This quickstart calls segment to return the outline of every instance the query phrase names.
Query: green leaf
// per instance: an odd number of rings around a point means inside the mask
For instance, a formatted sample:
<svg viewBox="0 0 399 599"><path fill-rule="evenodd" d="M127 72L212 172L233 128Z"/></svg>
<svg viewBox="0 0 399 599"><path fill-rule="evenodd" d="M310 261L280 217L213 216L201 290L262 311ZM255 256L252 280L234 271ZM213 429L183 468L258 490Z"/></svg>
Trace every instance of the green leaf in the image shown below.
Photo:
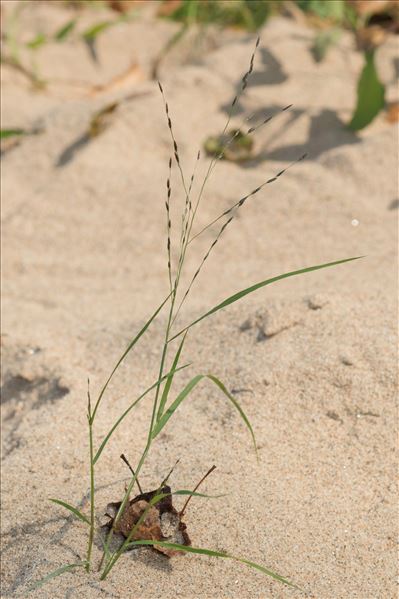
<svg viewBox="0 0 399 599"><path fill-rule="evenodd" d="M164 410L169 394L170 390L180 357L186 337L186 334L185 334L179 346L174 359L170 373L168 374L161 398L157 416L157 420L159 420Z"/></svg>
<svg viewBox="0 0 399 599"><path fill-rule="evenodd" d="M96 37L101 33L110 27L118 22L119 21L103 21L92 26L83 32L83 36L85 40L95 40Z"/></svg>
<svg viewBox="0 0 399 599"><path fill-rule="evenodd" d="M173 414L182 402L190 393L193 389L204 377L204 375L196 375L184 388L180 393L175 400L167 410L162 416L156 423L152 431L152 438L154 439L159 434Z"/></svg>
<svg viewBox="0 0 399 599"><path fill-rule="evenodd" d="M219 388L233 404L240 414L251 434L254 447L257 454L257 449L255 436L251 425L246 415L237 401L232 394L229 393L225 386L218 378L211 374L208 374L207 377L215 383Z"/></svg>
<svg viewBox="0 0 399 599"><path fill-rule="evenodd" d="M152 390L161 382L169 377L173 372L173 376L177 372L189 366L189 364L180 367L173 370L166 374L160 379L159 379L143 392L125 411L118 419L107 434L101 444L93 459L93 465L96 463L104 449L110 438L116 429L128 414L137 404L140 400Z"/></svg>
<svg viewBox="0 0 399 599"><path fill-rule="evenodd" d="M49 498L49 502L50 501L63 507L71 512L79 519L89 525L90 525L90 522L88 518L84 515L76 508L69 504L61 500L56 499L52 498Z"/></svg>
<svg viewBox="0 0 399 599"><path fill-rule="evenodd" d="M363 256L358 256L356 257L350 258L323 264L305 268L276 276L258 283L239 292L231 296L216 306L194 321L189 325L170 338L169 342L173 340L204 319L220 310L241 299L247 295L263 287L283 279L294 276L317 270L341 264L362 258Z"/></svg>
<svg viewBox="0 0 399 599"><path fill-rule="evenodd" d="M263 566L243 558L236 557L226 553L202 548L197 548L179 544L160 541L148 540L137 540L129 543L129 548L140 545L160 546L184 552L200 554L213 557L229 559L240 562L260 571L278 581L295 588L299 589L299 587L278 574L268 569Z"/></svg>
<svg viewBox="0 0 399 599"><path fill-rule="evenodd" d="M47 42L47 38L43 33L39 33L36 37L26 44L27 47L31 49L37 49Z"/></svg>
<svg viewBox="0 0 399 599"><path fill-rule="evenodd" d="M63 26L55 33L54 38L57 42L61 42L65 40L68 36L74 29L77 23L76 19L74 19L69 21Z"/></svg>
<svg viewBox="0 0 399 599"><path fill-rule="evenodd" d="M46 576L38 581L34 583L30 586L30 590L34 590L39 588L52 579L64 573L74 569L78 567L86 567L88 562L86 561L82 561L76 563L65 565L51 572Z"/></svg>
<svg viewBox="0 0 399 599"><path fill-rule="evenodd" d="M251 425L246 415L237 401L227 390L221 381L211 374L207 374L205 375L201 374L195 376L185 387L155 425L152 432L152 439L155 439L156 437L162 430L176 410L191 392L194 388L202 379L207 378L216 384L233 404L240 414L251 434L256 452L256 445L254 433Z"/></svg>
<svg viewBox="0 0 399 599"><path fill-rule="evenodd" d="M380 81L375 67L374 56L374 51L369 51L365 53L365 65L359 78L357 92L357 105L351 121L348 126L351 130L356 131L360 130L367 126L377 115L384 106L384 102L385 90L384 86Z"/></svg>
<svg viewBox="0 0 399 599"><path fill-rule="evenodd" d="M96 413L102 398L113 376L124 359L147 329L156 317L170 297L170 293L156 310L150 318L145 324L139 332L130 343L122 355L119 359L116 364L104 385L100 393L95 406L92 416L91 421L93 422Z"/></svg>
<svg viewBox="0 0 399 599"><path fill-rule="evenodd" d="M1 129L0 132L0 139L4 139L16 136L20 136L28 134L28 132L22 129L17 128L15 129Z"/></svg>

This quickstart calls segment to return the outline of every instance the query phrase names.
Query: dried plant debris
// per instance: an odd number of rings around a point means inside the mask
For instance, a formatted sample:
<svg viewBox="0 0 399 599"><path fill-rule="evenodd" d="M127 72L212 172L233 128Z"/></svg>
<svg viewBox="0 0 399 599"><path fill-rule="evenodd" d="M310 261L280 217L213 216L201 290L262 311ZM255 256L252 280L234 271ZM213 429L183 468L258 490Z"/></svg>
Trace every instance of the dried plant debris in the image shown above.
<svg viewBox="0 0 399 599"><path fill-rule="evenodd" d="M106 105L98 111L93 114L88 125L87 130L63 150L56 163L56 167L63 167L73 160L77 153L87 146L87 144L105 131L112 123L115 116L115 113L120 103L116 101Z"/></svg>
<svg viewBox="0 0 399 599"><path fill-rule="evenodd" d="M186 525L182 520L182 514L175 509L172 502L171 488L167 486L145 493L141 493L129 502L119 520L114 524L121 502L107 504L106 515L110 521L104 525L109 528L113 528L115 533L122 534L126 539L140 519L147 512L142 521L133 534L130 540L156 540L190 546L191 542L186 530ZM169 558L183 553L169 548L154 545L153 548ZM158 494L167 495L155 505L150 504L151 500Z"/></svg>
<svg viewBox="0 0 399 599"><path fill-rule="evenodd" d="M95 137L104 131L109 125L112 121L112 116L116 110L118 106L119 102L112 102L104 107L93 115L89 125L88 134L91 138Z"/></svg>

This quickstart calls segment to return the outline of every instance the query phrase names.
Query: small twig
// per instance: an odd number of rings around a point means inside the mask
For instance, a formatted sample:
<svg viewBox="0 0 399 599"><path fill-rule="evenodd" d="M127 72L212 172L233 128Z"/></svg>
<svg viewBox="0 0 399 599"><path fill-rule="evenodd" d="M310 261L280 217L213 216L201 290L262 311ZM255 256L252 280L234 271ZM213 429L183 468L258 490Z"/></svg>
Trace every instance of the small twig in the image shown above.
<svg viewBox="0 0 399 599"><path fill-rule="evenodd" d="M121 454L120 457L128 467L134 477L135 477L137 485L139 489L140 494L143 494L143 491L136 475L128 460L127 459L124 454Z"/></svg>
<svg viewBox="0 0 399 599"><path fill-rule="evenodd" d="M199 487L210 474L217 468L214 464L209 470L202 478L195 487L191 493L195 493ZM187 507L187 506L193 495L190 495L184 505L179 515L182 517Z"/></svg>
<svg viewBox="0 0 399 599"><path fill-rule="evenodd" d="M167 476L166 476L162 482L159 487L160 490L164 487L166 483L169 479L175 468L180 461L180 458L179 458L169 472Z"/></svg>

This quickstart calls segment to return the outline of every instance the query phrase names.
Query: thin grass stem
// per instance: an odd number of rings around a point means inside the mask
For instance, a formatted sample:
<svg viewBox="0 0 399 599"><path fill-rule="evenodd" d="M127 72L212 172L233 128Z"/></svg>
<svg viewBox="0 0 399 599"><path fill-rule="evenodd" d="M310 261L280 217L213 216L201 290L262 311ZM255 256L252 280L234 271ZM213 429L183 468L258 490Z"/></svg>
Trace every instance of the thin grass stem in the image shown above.
<svg viewBox="0 0 399 599"><path fill-rule="evenodd" d="M106 390L111 380L121 364L124 359L133 348L140 338L145 332L150 325L157 316L170 297L171 297L171 292L168 295L152 315L139 332L130 343L117 362L112 371L101 390L96 403L91 417L93 422L100 404Z"/></svg>
<svg viewBox="0 0 399 599"><path fill-rule="evenodd" d="M89 448L90 470L90 524L88 544L87 555L87 563L85 567L88 573L90 571L93 542L94 538L95 518L95 483L94 460L93 431L93 419L91 405L90 388L88 379L88 387L87 391L88 401L88 415L87 413L89 432Z"/></svg>
<svg viewBox="0 0 399 599"><path fill-rule="evenodd" d="M114 520L114 525L118 522L124 512L132 490L150 449L152 441L152 432L156 417L157 411L158 401L163 374L164 367L168 349L168 342L173 312L176 296L176 289L171 297L171 301L167 325L166 327L165 336L160 363L158 382L156 389L151 418L151 421L148 433L147 442L143 453L135 470L135 474L132 478L127 488L118 511ZM105 555L109 550L110 543L113 535L113 528L112 527L106 539L102 562ZM113 553L103 573L104 574L107 569L107 573L113 566L113 560L116 553Z"/></svg>
<svg viewBox="0 0 399 599"><path fill-rule="evenodd" d="M218 242L221 236L226 228L230 223L233 219L233 215L224 223L219 232L214 240L211 244L208 250L204 256L200 264L194 274L185 292L175 313L172 324L176 321L182 306L188 295L193 285L201 270L213 249Z"/></svg>

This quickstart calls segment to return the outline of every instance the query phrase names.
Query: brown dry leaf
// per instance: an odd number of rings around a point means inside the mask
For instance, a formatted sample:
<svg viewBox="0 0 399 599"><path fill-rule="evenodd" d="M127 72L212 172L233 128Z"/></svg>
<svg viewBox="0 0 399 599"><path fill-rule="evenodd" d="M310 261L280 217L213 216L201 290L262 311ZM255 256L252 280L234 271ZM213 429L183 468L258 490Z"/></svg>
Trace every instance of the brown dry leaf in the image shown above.
<svg viewBox="0 0 399 599"><path fill-rule="evenodd" d="M370 50L375 48L381 45L386 39L387 35L387 31L382 27L378 25L373 25L361 28L356 31L356 39L358 48L364 50Z"/></svg>
<svg viewBox="0 0 399 599"><path fill-rule="evenodd" d="M141 68L137 63L132 63L125 72L117 75L108 82L104 84L95 85L91 87L88 93L89 96L95 96L100 94L112 92L129 87L145 79L145 75Z"/></svg>
<svg viewBox="0 0 399 599"><path fill-rule="evenodd" d="M142 493L130 501L121 517L115 527L114 520L121 503L112 503L107 506L106 515L110 519L106 526L110 528L114 526L114 532L120 533L127 538L135 525L146 510L148 510L144 520L137 529L133 535L132 540L155 540L164 541L186 545L191 545L190 539L186 531L186 524L182 522L180 514L174 507L172 501L171 489L168 485L164 487L147 493ZM167 548L154 545L154 549L169 557L177 556L183 552ZM149 507L149 502L159 493L167 494L167 496L154 506Z"/></svg>
<svg viewBox="0 0 399 599"><path fill-rule="evenodd" d="M108 4L110 8L120 13L124 13L128 12L137 5L142 4L146 1L144 0L108 0Z"/></svg>
<svg viewBox="0 0 399 599"><path fill-rule="evenodd" d="M167 0L163 2L161 2L157 12L157 16L169 17L167 16L169 16L177 10L182 3L182 0Z"/></svg>
<svg viewBox="0 0 399 599"><path fill-rule="evenodd" d="M388 105L386 117L386 119L388 122L393 124L399 122L399 102L392 102L392 103Z"/></svg>
<svg viewBox="0 0 399 599"><path fill-rule="evenodd" d="M374 14L386 11L399 4L399 0L347 0L348 4L352 6L359 15Z"/></svg>
<svg viewBox="0 0 399 599"><path fill-rule="evenodd" d="M159 511L153 506L149 506L148 502L144 500L139 500L128 506L125 510L120 519L114 528L116 533L120 533L127 537L134 526L143 515L146 510L148 510L146 516L133 535L132 540L144 539L151 540L160 540L162 535Z"/></svg>
<svg viewBox="0 0 399 599"><path fill-rule="evenodd" d="M114 102L107 105L99 111L94 114L90 122L88 131L86 135L90 138L96 137L106 129L112 121L113 114L120 103Z"/></svg>

